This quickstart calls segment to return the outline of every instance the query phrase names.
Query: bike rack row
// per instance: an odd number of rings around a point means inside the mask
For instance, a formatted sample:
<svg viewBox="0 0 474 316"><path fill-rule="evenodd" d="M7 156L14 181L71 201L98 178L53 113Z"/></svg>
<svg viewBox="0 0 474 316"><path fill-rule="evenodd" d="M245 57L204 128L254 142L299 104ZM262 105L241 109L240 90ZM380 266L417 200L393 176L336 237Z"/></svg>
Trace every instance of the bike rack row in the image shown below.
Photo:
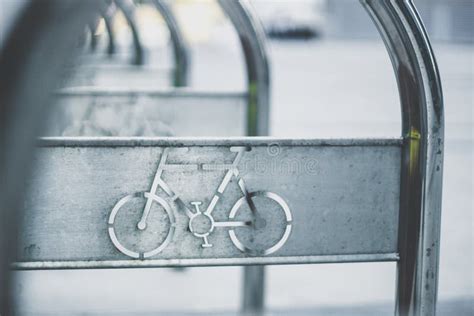
<svg viewBox="0 0 474 316"><path fill-rule="evenodd" d="M140 31L136 23L136 11L137 7L132 3L128 1L119 1L116 6L114 2L108 3L104 2L101 11L101 18L103 19L109 40L107 51L110 60L117 51L116 34L114 34L113 19L118 9L123 12L132 34L133 40L134 53L132 56L131 64L123 65L109 65L101 66L100 64L92 65L81 72L80 76L76 75L71 85L102 85L102 82L106 82L114 79L119 82L124 77L128 77L135 74L145 76L145 79L140 81L141 83L155 81L160 72L167 72L168 69L146 67L146 48L141 39L140 35ZM149 1L159 13L163 19L168 29L173 51L174 61L174 66L171 73L172 85L177 87L186 86L188 82L189 70L189 49L178 23L171 9L166 1L158 0ZM96 36L94 36L99 20L95 20L95 22L89 24L89 32L91 35L91 48L92 52L96 52L97 42ZM126 85L136 81L140 78L136 76L133 80L127 80ZM104 62L103 57L99 62Z"/></svg>
<svg viewBox="0 0 474 316"><path fill-rule="evenodd" d="M135 7L133 1L129 0L115 0L111 1L105 0L100 0L100 17L103 18L106 28L109 40L107 53L112 56L116 51L116 47L115 36L113 28L113 19L115 14L119 11L122 13L132 33L134 52L134 56L131 62L134 65L142 65L144 62L144 48L141 41L135 19ZM88 27L90 38L91 51L95 51L98 44L95 34L99 21L98 16L94 20L89 22Z"/></svg>
<svg viewBox="0 0 474 316"><path fill-rule="evenodd" d="M401 138L386 139L290 140L267 138L152 138L49 138L38 140L36 154L32 156L34 136L51 109L47 104L50 91L54 89L64 59L74 53L74 39L71 34L80 34L99 9L95 1L45 1L27 3L0 50L0 82L4 88L0 96L0 173L3 179L0 192L1 212L0 241L1 261L0 288L1 306L6 315L11 309L9 268L34 269L271 264L389 261L397 262L397 284L396 315L435 315L438 273L444 130L442 91L435 59L420 18L411 1L361 1L381 33L392 62L399 89L403 123ZM259 72L259 64L247 62L249 79L247 134L251 136L267 135L268 95L260 82L268 82L268 73ZM264 58L263 50L254 50L256 43L244 35L255 30L249 17L237 14L245 9L234 2L221 1L222 6L232 6L230 17L239 32L246 58ZM147 230L141 219L147 213L152 214L147 225L167 225L168 229L160 243L167 247L148 249L156 239L145 237L137 259L129 252L130 239ZM213 221L195 227L191 218L210 219L210 205L222 205L212 216ZM146 199L144 211L124 207L134 198ZM149 209L157 206L169 216L158 217ZM31 189L22 207L25 178ZM28 174L33 159L41 167ZM133 213L124 217L118 211L123 209ZM136 224L126 221L138 214ZM258 229L271 229L264 234L258 234Z"/></svg>
<svg viewBox="0 0 474 316"><path fill-rule="evenodd" d="M135 112L146 109L149 114L153 110L157 117L176 118L177 122L168 122L168 125L173 125L174 135L212 136L216 135L227 136L260 135L268 135L269 89L269 81L267 55L264 43L264 33L260 26L254 21L255 17L249 8L243 5L235 5L223 0L220 4L233 23L238 33L243 50L247 69L247 91L224 91L218 92L197 90L190 88L183 89L157 88L155 84L159 70L140 67L129 66L124 68L107 66L109 75L97 80L97 86L91 87L70 87L57 92L58 102L54 112L66 119L52 121L60 122L60 126L52 127L52 135L79 135L70 133L74 121L87 119L89 124L100 125L93 117L97 117L92 111L104 111L104 104L109 104L111 109L133 108ZM205 115L206 110L232 117L244 117L243 121L235 120L223 120L217 119L206 128L195 128L190 131L188 127L195 127L197 124L189 124L192 118ZM172 26L169 34L175 34L174 46L183 48L188 46L184 42L177 26ZM163 2L155 1L157 7L162 8L160 12L170 12L169 8ZM171 13L164 19L170 21L167 25L177 25ZM174 49L182 56L190 56L182 49ZM181 58L177 64L187 64L188 58ZM138 87L130 88L130 82L139 81ZM215 132L209 133L214 130L217 123L223 126ZM126 89L122 78L127 78ZM215 101L209 103L209 97ZM170 135L166 132L158 135ZM159 99L167 102L154 101Z"/></svg>

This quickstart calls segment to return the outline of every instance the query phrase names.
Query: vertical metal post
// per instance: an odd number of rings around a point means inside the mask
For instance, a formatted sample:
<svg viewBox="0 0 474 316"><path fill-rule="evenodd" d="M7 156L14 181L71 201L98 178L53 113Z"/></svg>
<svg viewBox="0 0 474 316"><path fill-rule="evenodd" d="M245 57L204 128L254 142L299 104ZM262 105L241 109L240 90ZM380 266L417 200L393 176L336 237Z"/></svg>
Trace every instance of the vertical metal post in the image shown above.
<svg viewBox="0 0 474 316"><path fill-rule="evenodd" d="M247 1L235 1L219 0L219 3L230 19L239 36L246 63L247 73L248 100L247 113L247 136L269 136L270 87L270 73L268 65L268 56L265 41L265 33L256 15ZM242 306L242 312L254 315L262 313L264 309L265 285L265 267L261 265L259 266L245 266L243 273Z"/></svg>
<svg viewBox="0 0 474 316"><path fill-rule="evenodd" d="M109 43L108 41L107 54L111 55L115 54L116 50L116 46L115 35L113 27L113 17L115 13L116 9L116 7L113 3L109 4L103 3L101 10L101 14L107 31L108 37Z"/></svg>
<svg viewBox="0 0 474 316"><path fill-rule="evenodd" d="M270 90L270 71L268 65L268 55L267 51L264 31L256 15L247 0L235 1L219 0L219 3L231 21L238 34L243 51L246 64L247 76L248 97L247 116L247 136L265 136L269 135Z"/></svg>
<svg viewBox="0 0 474 316"><path fill-rule="evenodd" d="M242 302L242 311L244 314L257 315L263 313L264 309L265 295L265 266L261 265L257 265L253 266L244 266L243 275Z"/></svg>
<svg viewBox="0 0 474 316"><path fill-rule="evenodd" d="M101 14L100 17L102 17L106 28L109 39L109 42L107 52L109 55L113 55L115 52L116 43L115 45L115 34L113 33L113 29L112 20L115 13L116 7L114 3L108 3L105 1L100 1L101 8L100 10ZM95 20L88 23L88 27L90 31L91 35L91 51L95 51L97 47L98 42L96 37L94 36L100 20L99 18Z"/></svg>
<svg viewBox="0 0 474 316"><path fill-rule="evenodd" d="M15 259L17 243L18 231L21 227L21 207L24 191L24 183L31 163L35 137L47 114L45 110L51 91L55 88L59 80L64 61L74 56L73 52L78 52L76 46L78 37L83 33L87 23L95 18L94 14L98 12L97 1L46 0L40 1L31 0L23 2L16 18L1 44L0 51L0 87L0 156L0 301L0 315L15 315L13 297L11 291L12 276L9 272L10 262Z"/></svg>
<svg viewBox="0 0 474 316"><path fill-rule="evenodd" d="M402 130L404 141L402 161L401 190L399 225L399 250L400 260L398 264L396 310L397 315L435 315L436 309L439 255L444 131L444 116L441 84L437 66L426 32L414 5L411 0L361 0L363 4L371 16L382 36L391 59L397 80L402 111Z"/></svg>
<svg viewBox="0 0 474 316"><path fill-rule="evenodd" d="M115 10L115 6L113 3L109 3L105 0L100 1L101 10L100 8L101 15L94 20L89 22L88 26L91 36L91 42L90 44L92 53L96 50L98 43L95 33L100 21L100 17L102 17L105 23L109 38L109 54L113 54L115 50L115 41L112 27L111 22Z"/></svg>
<svg viewBox="0 0 474 316"><path fill-rule="evenodd" d="M88 23L88 28L90 35L90 49L93 53L96 50L98 42L95 34L97 25L97 22L95 21L90 21L92 22Z"/></svg>
<svg viewBox="0 0 474 316"><path fill-rule="evenodd" d="M123 12L125 18L131 30L134 44L135 51L135 55L132 63L136 65L142 65L144 62L144 50L136 23L135 12L135 7L133 3L129 0L115 0L115 3L119 9Z"/></svg>
<svg viewBox="0 0 474 316"><path fill-rule="evenodd" d="M169 5L164 0L154 0L153 2L163 18L168 28L172 43L175 64L173 80L174 86L178 87L187 86L189 79L189 62L190 56L188 52L189 50L188 46L177 21Z"/></svg>

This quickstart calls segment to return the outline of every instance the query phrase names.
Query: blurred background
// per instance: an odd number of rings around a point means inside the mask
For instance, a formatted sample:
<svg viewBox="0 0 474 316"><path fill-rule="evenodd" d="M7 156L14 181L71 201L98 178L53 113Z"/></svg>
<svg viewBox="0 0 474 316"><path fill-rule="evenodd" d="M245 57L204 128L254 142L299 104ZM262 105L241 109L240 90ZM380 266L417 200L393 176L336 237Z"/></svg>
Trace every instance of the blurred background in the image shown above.
<svg viewBox="0 0 474 316"><path fill-rule="evenodd" d="M271 76L271 136L282 137L346 138L353 137L396 137L401 135L401 115L397 87L388 55L374 25L358 1L348 0L314 0L286 1L252 0L252 4L262 22L267 38ZM446 117L445 159L439 290L439 315L472 315L474 298L473 187L474 118L473 114L474 68L474 0L415 0L431 39L441 73ZM18 271L16 289L22 311L31 315L50 314L127 314L131 312L172 314L182 311L211 313L239 312L243 269L239 267L220 268L64 271ZM267 266L266 285L266 305L269 310L283 315L374 314L392 314L394 306L396 263L359 263L349 264ZM169 0L190 48L191 56L189 87L217 91L244 91L246 87L245 65L238 37L230 22L214 1ZM146 1L136 1L138 5L136 13L138 29L145 48L146 67L171 68L173 63L168 31L162 18ZM117 47L113 58L105 57L108 43L105 23L102 19L92 35L97 41L95 52L84 52L86 61L79 71L99 71L87 62L127 64L133 52L132 35L122 14L118 13L112 18ZM168 83L157 77L145 85L166 87ZM195 124L207 124L198 120Z"/></svg>

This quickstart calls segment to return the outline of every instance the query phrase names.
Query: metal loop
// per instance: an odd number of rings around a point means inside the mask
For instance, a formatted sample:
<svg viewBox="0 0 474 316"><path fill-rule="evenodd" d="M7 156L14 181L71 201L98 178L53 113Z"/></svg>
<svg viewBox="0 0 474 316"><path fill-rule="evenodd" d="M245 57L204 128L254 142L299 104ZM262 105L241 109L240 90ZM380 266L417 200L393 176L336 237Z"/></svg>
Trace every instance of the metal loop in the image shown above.
<svg viewBox="0 0 474 316"><path fill-rule="evenodd" d="M427 35L415 6L411 0L391 0L387 1L371 0L361 0L362 3L372 18L382 36L391 59L398 85L402 112L402 130L404 141L402 164L399 228L399 247L400 261L398 265L397 313L401 315L435 315L436 305L440 236L444 126L443 98L438 68Z"/></svg>

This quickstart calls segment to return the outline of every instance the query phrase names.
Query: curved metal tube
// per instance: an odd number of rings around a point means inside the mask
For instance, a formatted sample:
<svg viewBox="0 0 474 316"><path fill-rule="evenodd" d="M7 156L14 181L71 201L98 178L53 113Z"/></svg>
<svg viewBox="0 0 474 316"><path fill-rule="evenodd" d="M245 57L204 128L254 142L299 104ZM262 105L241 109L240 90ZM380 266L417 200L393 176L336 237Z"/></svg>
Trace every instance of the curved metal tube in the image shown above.
<svg viewBox="0 0 474 316"><path fill-rule="evenodd" d="M190 58L188 46L177 21L171 9L165 1L161 0L153 0L153 3L163 18L168 28L172 43L175 62L174 76L173 80L174 86L180 87L188 85L189 63Z"/></svg>
<svg viewBox="0 0 474 316"><path fill-rule="evenodd" d="M110 3L106 1L101 1L100 17L104 20L105 25L108 37L108 41L107 54L111 55L115 54L116 50L115 35L113 29L113 25L112 23L113 17L116 11L116 7L114 3ZM97 21L90 22L88 26L92 37L91 40L91 50L95 52L97 45L97 40L93 36L99 24L99 20L95 20Z"/></svg>
<svg viewBox="0 0 474 316"><path fill-rule="evenodd" d="M235 1L219 0L220 5L228 16L237 32L243 49L247 70L248 101L247 116L247 136L265 136L269 134L270 89L270 71L268 65L268 55L265 42L265 33L248 1L244 0L240 1Z"/></svg>
<svg viewBox="0 0 474 316"><path fill-rule="evenodd" d="M113 25L112 23L113 17L116 11L116 6L112 3L108 5L104 5L102 9L101 10L101 15L104 21L105 26L107 31L108 39L107 55L112 55L116 53L116 45L115 34L113 30Z"/></svg>
<svg viewBox="0 0 474 316"><path fill-rule="evenodd" d="M95 31L97 26L97 22L93 21L95 22L92 22L88 23L88 28L90 35L90 48L93 53L96 50L98 42L97 43L97 39L95 35Z"/></svg>
<svg viewBox="0 0 474 316"><path fill-rule="evenodd" d="M144 62L144 49L140 38L138 29L136 25L135 12L135 7L133 3L129 0L113 0L117 6L123 13L132 32L133 42L134 42L135 54L134 58L132 61L133 64L138 65L142 65Z"/></svg>
<svg viewBox="0 0 474 316"><path fill-rule="evenodd" d="M100 16L104 21L108 35L109 41L107 52L110 55L114 54L115 50L115 37L113 32L112 23L112 19L116 9L114 3L108 3L105 1L101 1L101 12ZM98 26L100 19L95 19L97 20L89 22L88 26L91 36L91 41L90 45L93 52L96 50L98 43L97 39L94 35Z"/></svg>
<svg viewBox="0 0 474 316"><path fill-rule="evenodd" d="M383 38L391 59L398 84L402 113L402 132L404 140L402 163L401 193L399 223L399 248L400 260L398 264L398 285L396 307L398 315L435 315L436 309L440 232L444 127L443 98L438 68L425 30L412 0L361 0L362 3L371 16Z"/></svg>
<svg viewBox="0 0 474 316"><path fill-rule="evenodd" d="M13 23L0 48L0 87L0 156L0 299L0 315L14 315L13 297L10 292L11 276L9 272L9 263L15 258L18 234L22 218L21 214L22 196L25 190L25 184L31 164L35 138L39 129L47 115L47 104L51 91L57 86L65 61L79 53L76 47L76 40L83 33L88 21L94 20L98 11L98 1L90 0L77 1L65 0L59 1L53 0L31 1L24 3L19 16Z"/></svg>

